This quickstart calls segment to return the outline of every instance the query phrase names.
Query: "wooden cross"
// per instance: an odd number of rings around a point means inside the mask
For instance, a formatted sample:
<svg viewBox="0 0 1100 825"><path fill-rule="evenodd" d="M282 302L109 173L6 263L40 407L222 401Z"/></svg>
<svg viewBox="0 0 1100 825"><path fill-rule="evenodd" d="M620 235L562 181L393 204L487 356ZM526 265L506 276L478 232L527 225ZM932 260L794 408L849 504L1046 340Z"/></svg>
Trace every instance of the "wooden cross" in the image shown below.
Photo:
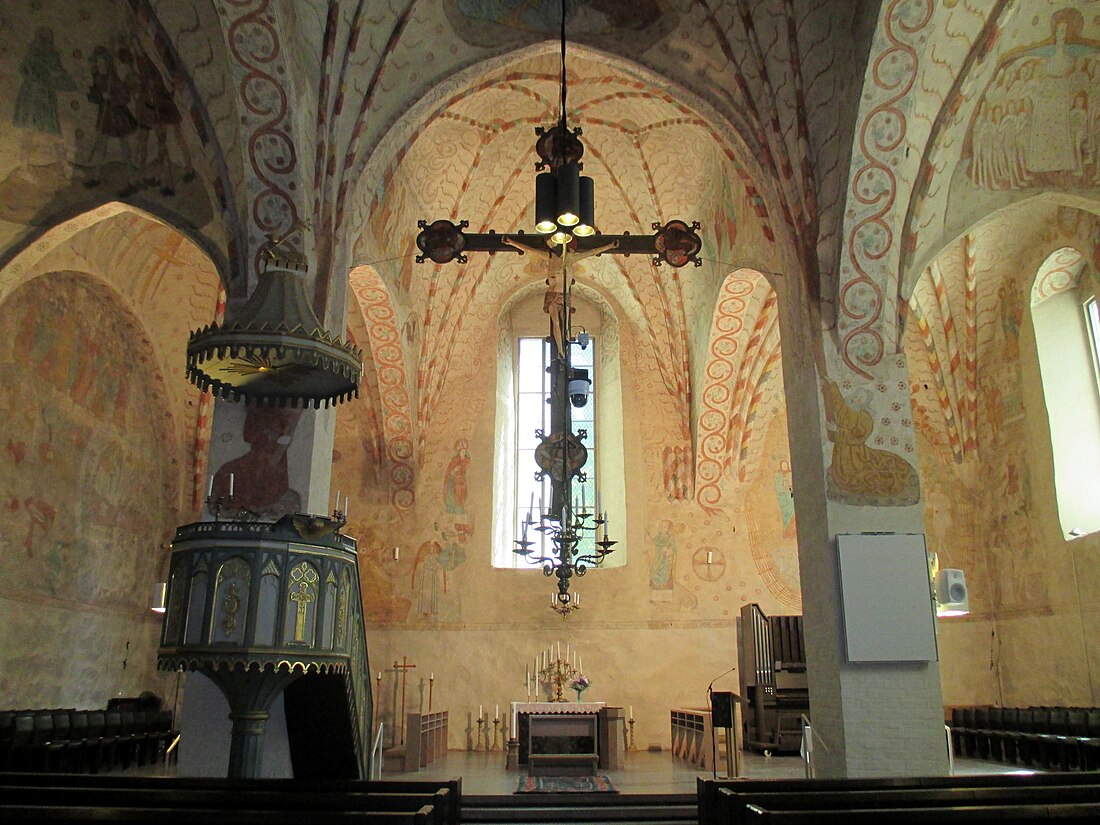
<svg viewBox="0 0 1100 825"><path fill-rule="evenodd" d="M396 672L400 671L402 685L401 686L401 734L400 745L405 743L406 694L407 669L414 669L416 665L407 663L407 656L403 656L401 665L395 660L393 664L393 668Z"/></svg>

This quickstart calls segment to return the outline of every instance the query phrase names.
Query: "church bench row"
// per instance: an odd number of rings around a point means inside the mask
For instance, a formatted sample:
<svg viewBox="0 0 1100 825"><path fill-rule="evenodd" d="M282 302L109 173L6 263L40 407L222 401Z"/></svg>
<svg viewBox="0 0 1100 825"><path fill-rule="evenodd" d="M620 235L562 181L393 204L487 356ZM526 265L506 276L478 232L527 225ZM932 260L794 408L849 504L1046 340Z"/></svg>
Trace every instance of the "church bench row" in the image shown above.
<svg viewBox="0 0 1100 825"><path fill-rule="evenodd" d="M953 707L950 725L953 745L958 755L1061 770L1094 770L1100 767L1100 709L1048 707L1008 708L989 706Z"/></svg>
<svg viewBox="0 0 1100 825"><path fill-rule="evenodd" d="M720 788L717 822L723 825L741 825L756 821L752 808L775 812L814 811L850 811L898 809L950 809L999 806L1025 806L1086 803L1100 805L1100 784L1078 784L1019 787L962 787L896 788L828 790L811 790L792 793L779 790L746 792L728 787Z"/></svg>
<svg viewBox="0 0 1100 825"><path fill-rule="evenodd" d="M129 767L135 761L140 765L153 761L166 749L177 733L172 728L172 710L104 710L40 709L36 710L0 711L0 770L32 771L97 772Z"/></svg>
<svg viewBox="0 0 1100 825"><path fill-rule="evenodd" d="M1009 806L997 805L931 808L792 811L773 811L750 805L748 821L754 824L772 823L776 825L880 825L885 822L894 825L943 825L967 822L991 822L1000 825L1016 825L1049 821L1061 823L1094 823L1100 815L1100 803L1070 803L1066 804Z"/></svg>
<svg viewBox="0 0 1100 825"><path fill-rule="evenodd" d="M697 779L697 796L700 825L718 825L725 822L722 801L722 789L728 789L739 794L766 793L783 793L795 796L808 793L833 791L837 792L878 791L900 792L909 789L926 789L1041 788L1051 786L1100 786L1100 776L1087 773L1038 773L1022 775L944 776L908 777L881 777L854 779L801 779L781 780L710 779L701 777Z"/></svg>
<svg viewBox="0 0 1100 825"><path fill-rule="evenodd" d="M0 801L6 801L20 789L37 788L57 792L68 790L91 792L100 791L115 794L124 791L148 791L157 793L194 794L213 794L224 800L226 807L249 796L265 802L273 798L280 808L292 805L297 801L307 799L317 802L314 811L336 806L340 798L362 795L403 795L422 805L424 795L432 795L438 821L447 825L459 825L461 818L461 779L441 780L355 780L333 779L230 779L218 777L181 777L175 778L151 776L0 773Z"/></svg>
<svg viewBox="0 0 1100 825"><path fill-rule="evenodd" d="M237 825L301 825L303 818L302 811L270 810L233 810L231 818L227 817L227 809L123 808L110 808L3 805L0 811L9 821L51 823L126 822L180 823L186 825L218 825L230 821ZM342 825L346 823L360 823L364 825L431 825L434 821L432 807L427 806L417 811L405 812L316 811L309 814L307 821L313 825Z"/></svg>
<svg viewBox="0 0 1100 825"><path fill-rule="evenodd" d="M367 814L430 811L429 825L447 825L450 804L448 787L422 793L343 792L337 793L310 791L285 792L257 790L233 790L182 789L171 787L78 787L16 786L8 785L3 788L0 811L5 817L14 809L63 809L65 813L79 809L94 810L111 819L117 810L169 809L174 810L220 810L224 817L236 820L238 812L259 811L295 812L312 818L317 812Z"/></svg>

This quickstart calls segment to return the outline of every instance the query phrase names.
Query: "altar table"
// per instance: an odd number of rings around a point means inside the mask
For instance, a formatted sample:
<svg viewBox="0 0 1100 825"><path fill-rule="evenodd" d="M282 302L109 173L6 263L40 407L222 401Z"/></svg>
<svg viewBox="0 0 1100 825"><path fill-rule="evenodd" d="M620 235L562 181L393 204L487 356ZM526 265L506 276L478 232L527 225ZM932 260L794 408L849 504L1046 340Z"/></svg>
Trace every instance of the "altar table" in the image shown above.
<svg viewBox="0 0 1100 825"><path fill-rule="evenodd" d="M605 702L511 702L512 728L519 743L519 765L527 765L529 758L529 720L532 715L558 715L577 718L598 717L605 709ZM609 736L596 736L597 751L600 756L601 765L605 764ZM599 726L594 723L593 730L598 730Z"/></svg>

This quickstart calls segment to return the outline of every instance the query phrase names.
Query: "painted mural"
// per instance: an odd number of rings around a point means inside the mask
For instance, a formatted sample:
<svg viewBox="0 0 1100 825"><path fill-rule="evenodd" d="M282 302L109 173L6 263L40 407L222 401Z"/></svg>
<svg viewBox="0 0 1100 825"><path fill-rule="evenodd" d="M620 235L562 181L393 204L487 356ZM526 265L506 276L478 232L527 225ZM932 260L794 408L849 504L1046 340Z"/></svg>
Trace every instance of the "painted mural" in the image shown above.
<svg viewBox="0 0 1100 825"><path fill-rule="evenodd" d="M846 394L836 382L828 381L823 385L828 434L833 446L827 473L828 494L831 499L849 504L868 506L901 506L915 504L919 499L920 483L916 469L903 457L882 447L882 436L875 436L875 389L866 385L849 387Z"/></svg>
<svg viewBox="0 0 1100 825"><path fill-rule="evenodd" d="M3 44L21 54L17 76L8 78L9 96L15 102L7 126L18 149L0 168L0 218L17 224L46 225L53 216L107 197L166 198L196 226L207 224L213 216L210 200L196 181L195 136L188 133L181 107L186 106L186 89L151 57L152 37L130 13L104 15L105 3L83 0L77 3L28 4L24 9L12 4L4 9ZM78 20L78 27L57 26L50 23L22 26L23 15L36 7L55 10L57 17Z"/></svg>
<svg viewBox="0 0 1100 825"><path fill-rule="evenodd" d="M1100 60L1100 41L1085 39L1083 13L1073 8L1062 8L1050 16L1050 36L1045 40L1020 46L1004 55L978 104L969 131L969 180L974 186L984 189L1020 189L1039 186L1082 187L1100 184Z"/></svg>
<svg viewBox="0 0 1100 825"><path fill-rule="evenodd" d="M533 37L556 37L561 25L561 3L556 0L446 0L444 8L457 34L472 45L495 46L502 42ZM637 3L626 0L592 0L588 2L565 0L566 20L570 30L584 32L586 38L609 43L621 43L642 33L648 38L659 39L677 26L678 16L664 0L641 0Z"/></svg>
<svg viewBox="0 0 1100 825"><path fill-rule="evenodd" d="M16 289L4 304L0 372L6 391L0 399L0 496L0 573L6 583L3 598L15 598L41 615L40 632L57 633L74 645L57 644L55 654L72 660L65 666L86 675L86 692L102 688L102 673L115 665L105 660L106 650L98 646L80 647L83 634L67 631L75 622L100 631L105 639L117 636L117 625L148 613L147 594L158 577L162 543L168 540L174 527L176 468L179 460L157 407L166 401L157 371L151 369L151 345L143 339L137 324L103 285L76 274L49 274ZM23 639L5 632L2 643L5 660L23 644ZM99 707L105 698L86 693L80 700ZM137 661L135 673L149 674L153 663ZM18 665L8 662L5 672L19 672Z"/></svg>

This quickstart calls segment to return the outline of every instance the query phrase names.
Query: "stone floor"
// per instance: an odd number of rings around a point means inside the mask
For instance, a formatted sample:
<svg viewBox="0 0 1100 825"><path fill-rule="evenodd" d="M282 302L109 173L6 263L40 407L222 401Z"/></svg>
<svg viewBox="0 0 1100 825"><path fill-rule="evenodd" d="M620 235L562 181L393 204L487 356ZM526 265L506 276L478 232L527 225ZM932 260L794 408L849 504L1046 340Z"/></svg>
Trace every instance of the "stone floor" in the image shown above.
<svg viewBox="0 0 1100 825"><path fill-rule="evenodd" d="M519 783L520 772L505 770L503 755L499 752L449 751L445 756L418 772L405 773L385 771L384 778L439 778L462 777L462 793L474 796L511 794ZM622 793L696 793L696 777L708 776L682 760L674 759L669 751L660 752L637 751L628 753L625 770L605 772ZM797 756L766 756L749 752L744 755L743 772L746 777L757 779L776 779L797 778L805 776L802 760ZM976 760L960 759L955 762L955 774L972 775L1015 772L1014 766Z"/></svg>

